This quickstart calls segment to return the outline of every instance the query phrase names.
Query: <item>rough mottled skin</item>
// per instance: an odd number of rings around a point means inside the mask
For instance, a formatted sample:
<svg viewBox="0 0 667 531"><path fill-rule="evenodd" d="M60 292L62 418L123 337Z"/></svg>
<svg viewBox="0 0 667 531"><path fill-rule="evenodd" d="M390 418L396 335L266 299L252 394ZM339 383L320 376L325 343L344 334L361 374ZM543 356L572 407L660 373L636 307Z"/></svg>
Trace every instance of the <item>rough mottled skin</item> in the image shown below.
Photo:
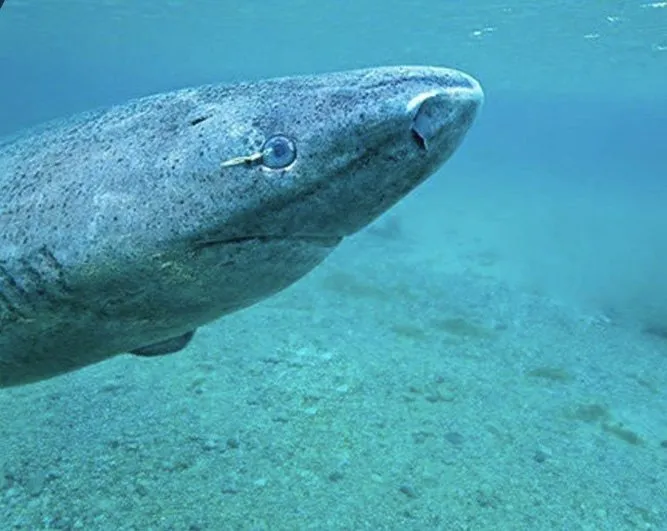
<svg viewBox="0 0 667 531"><path fill-rule="evenodd" d="M259 301L288 286L318 265L344 237L364 227L435 171L456 150L483 99L480 87L474 80L457 71L416 67L397 67L263 81L249 84L206 86L152 96L98 112L88 113L19 135L0 144L0 388L41 380L127 352L161 354L153 345L186 334L219 317ZM295 163L281 170L270 169L260 162L222 167L223 161L260 152L266 139L279 133L291 138L298 148ZM407 105L422 93L424 103Z"/></svg>

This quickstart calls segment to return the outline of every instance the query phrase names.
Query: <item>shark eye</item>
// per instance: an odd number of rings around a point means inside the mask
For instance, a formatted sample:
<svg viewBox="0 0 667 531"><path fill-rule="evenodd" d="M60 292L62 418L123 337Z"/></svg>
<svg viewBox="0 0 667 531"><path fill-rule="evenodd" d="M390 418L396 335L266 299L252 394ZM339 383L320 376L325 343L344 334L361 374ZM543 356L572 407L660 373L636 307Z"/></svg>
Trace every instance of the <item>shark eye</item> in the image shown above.
<svg viewBox="0 0 667 531"><path fill-rule="evenodd" d="M296 144L290 139L282 135L276 135L268 139L265 143L262 149L262 164L267 167L273 169L281 169L287 167L295 161L296 157Z"/></svg>

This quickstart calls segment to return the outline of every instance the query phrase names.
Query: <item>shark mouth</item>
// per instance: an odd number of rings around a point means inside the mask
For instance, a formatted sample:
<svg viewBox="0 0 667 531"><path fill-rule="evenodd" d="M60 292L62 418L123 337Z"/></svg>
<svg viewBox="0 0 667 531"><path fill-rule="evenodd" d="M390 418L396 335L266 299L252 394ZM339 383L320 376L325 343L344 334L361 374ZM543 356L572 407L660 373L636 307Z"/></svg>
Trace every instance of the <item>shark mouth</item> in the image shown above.
<svg viewBox="0 0 667 531"><path fill-rule="evenodd" d="M302 235L258 235L244 236L225 238L215 238L202 240L197 242L197 246L201 248L220 245L239 245L249 243L290 242L290 241L307 243L324 247L334 247L342 241L343 237L339 236L325 235L311 235L306 234Z"/></svg>

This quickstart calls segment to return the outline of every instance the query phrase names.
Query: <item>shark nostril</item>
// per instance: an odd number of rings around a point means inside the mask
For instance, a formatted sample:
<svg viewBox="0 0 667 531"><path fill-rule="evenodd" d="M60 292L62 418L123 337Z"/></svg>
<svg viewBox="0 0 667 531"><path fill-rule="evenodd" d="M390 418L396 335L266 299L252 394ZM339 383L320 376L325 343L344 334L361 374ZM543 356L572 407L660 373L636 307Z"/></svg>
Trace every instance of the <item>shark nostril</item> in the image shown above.
<svg viewBox="0 0 667 531"><path fill-rule="evenodd" d="M420 102L412 121L411 130L413 137L421 149L429 150L432 143L445 126L448 119L448 105L449 101L447 95L438 91L430 93Z"/></svg>
<svg viewBox="0 0 667 531"><path fill-rule="evenodd" d="M411 130L411 133L413 138L419 147L421 149L425 151L428 149L425 138L421 135L417 129L413 126Z"/></svg>

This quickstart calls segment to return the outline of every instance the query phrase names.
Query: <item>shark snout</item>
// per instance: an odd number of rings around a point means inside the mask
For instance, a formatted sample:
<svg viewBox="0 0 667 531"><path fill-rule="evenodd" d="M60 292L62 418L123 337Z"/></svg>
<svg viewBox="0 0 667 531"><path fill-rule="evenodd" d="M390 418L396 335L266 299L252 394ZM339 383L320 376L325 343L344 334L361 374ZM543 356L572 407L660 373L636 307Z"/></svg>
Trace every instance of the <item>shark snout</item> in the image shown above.
<svg viewBox="0 0 667 531"><path fill-rule="evenodd" d="M479 83L473 78L465 74L460 73L460 79L452 85L429 89L419 93L410 99L407 105L407 112L412 116L411 127L411 133L418 147L428 152L438 150L444 146L458 145L472 123L484 99L483 91Z"/></svg>

